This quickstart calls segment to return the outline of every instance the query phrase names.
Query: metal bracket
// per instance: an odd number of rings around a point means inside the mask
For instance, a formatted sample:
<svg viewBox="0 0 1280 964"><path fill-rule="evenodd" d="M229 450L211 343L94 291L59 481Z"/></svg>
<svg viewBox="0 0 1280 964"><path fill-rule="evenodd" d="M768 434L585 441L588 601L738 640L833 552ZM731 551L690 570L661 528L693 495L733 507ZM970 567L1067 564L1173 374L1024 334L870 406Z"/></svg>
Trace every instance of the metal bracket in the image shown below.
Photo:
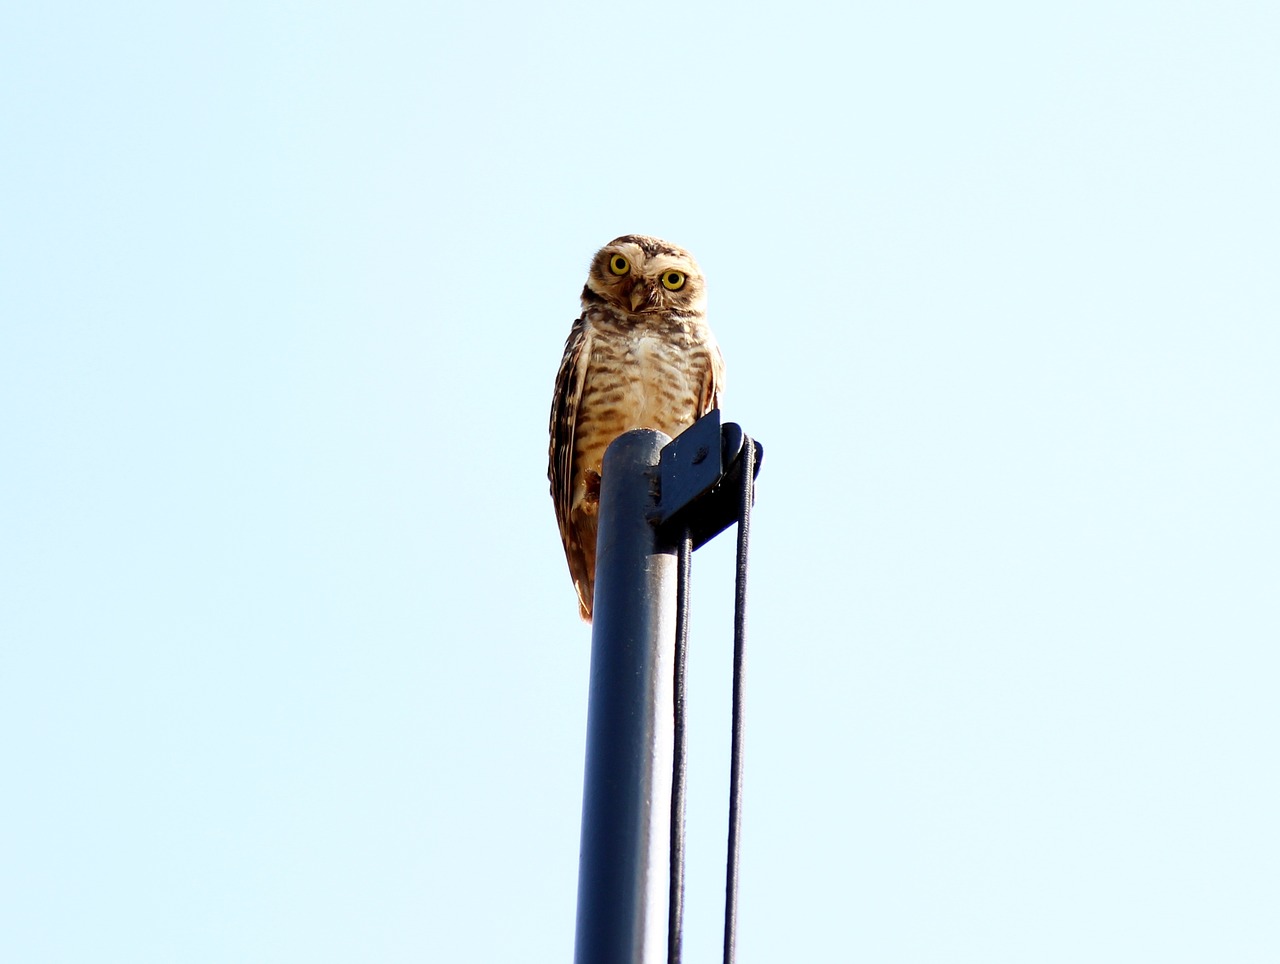
<svg viewBox="0 0 1280 964"><path fill-rule="evenodd" d="M722 423L720 409L713 409L661 449L659 469L660 496L656 512L652 520L667 538L674 539L688 527L695 550L735 523L739 515L739 497L742 467L741 455L746 437L737 423ZM759 473L763 452L761 445L752 441L755 451L753 480Z"/></svg>

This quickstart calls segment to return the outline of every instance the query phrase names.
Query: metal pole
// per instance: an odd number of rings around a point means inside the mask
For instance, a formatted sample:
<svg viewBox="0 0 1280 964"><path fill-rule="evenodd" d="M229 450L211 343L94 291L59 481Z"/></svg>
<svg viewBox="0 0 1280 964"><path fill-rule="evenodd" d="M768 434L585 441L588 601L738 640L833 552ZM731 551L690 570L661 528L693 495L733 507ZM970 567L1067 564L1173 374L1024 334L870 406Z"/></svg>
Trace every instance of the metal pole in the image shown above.
<svg viewBox="0 0 1280 964"><path fill-rule="evenodd" d="M655 509L660 451L670 438L656 431L637 429L612 442L603 460L599 518L576 933L575 964L659 964L666 957L673 736L673 667L675 632L676 546L664 543L649 518Z"/></svg>

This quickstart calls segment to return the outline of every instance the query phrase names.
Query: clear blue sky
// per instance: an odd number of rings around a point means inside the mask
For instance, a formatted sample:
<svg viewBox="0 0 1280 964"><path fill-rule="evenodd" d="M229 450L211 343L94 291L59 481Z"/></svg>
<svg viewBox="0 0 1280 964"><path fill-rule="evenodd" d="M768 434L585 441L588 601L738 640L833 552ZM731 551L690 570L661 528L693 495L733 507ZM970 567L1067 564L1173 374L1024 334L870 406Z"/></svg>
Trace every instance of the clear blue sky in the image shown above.
<svg viewBox="0 0 1280 964"><path fill-rule="evenodd" d="M0 948L12 962L566 962L572 955L589 634L578 621L545 482L546 421L555 370L592 252L619 233L655 233L693 250L708 276L711 318L730 368L726 412L766 445L755 524L740 960L954 963L1273 962L1280 958L1280 509L1280 188L1280 7L1260 2L447 5L444 3L20 4L0 15L0 642ZM714 961L719 932L732 548L727 538L696 556L688 958Z"/></svg>

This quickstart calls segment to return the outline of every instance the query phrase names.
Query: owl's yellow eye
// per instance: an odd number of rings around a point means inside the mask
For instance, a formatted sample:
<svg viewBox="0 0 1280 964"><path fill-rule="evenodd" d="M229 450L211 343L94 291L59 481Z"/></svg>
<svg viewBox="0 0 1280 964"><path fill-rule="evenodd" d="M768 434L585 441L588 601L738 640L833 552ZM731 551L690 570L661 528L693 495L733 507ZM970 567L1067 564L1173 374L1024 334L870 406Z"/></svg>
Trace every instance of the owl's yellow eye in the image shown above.
<svg viewBox="0 0 1280 964"><path fill-rule="evenodd" d="M682 272L672 270L662 274L662 283L665 288L672 291L676 291L684 286L686 278Z"/></svg>
<svg viewBox="0 0 1280 964"><path fill-rule="evenodd" d="M620 255L616 254L611 257L609 264L610 269L614 275L622 276L628 273L630 265L627 259Z"/></svg>

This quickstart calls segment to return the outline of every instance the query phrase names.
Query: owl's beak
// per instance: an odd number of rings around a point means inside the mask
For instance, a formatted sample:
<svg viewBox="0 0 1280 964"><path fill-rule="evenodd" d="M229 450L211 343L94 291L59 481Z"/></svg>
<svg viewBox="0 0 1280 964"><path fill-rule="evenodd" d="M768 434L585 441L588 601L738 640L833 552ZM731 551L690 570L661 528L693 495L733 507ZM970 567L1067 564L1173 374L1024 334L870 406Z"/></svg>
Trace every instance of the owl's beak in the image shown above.
<svg viewBox="0 0 1280 964"><path fill-rule="evenodd" d="M655 309L660 307L660 296L656 285L639 285L631 289L630 298L633 312L642 312Z"/></svg>

